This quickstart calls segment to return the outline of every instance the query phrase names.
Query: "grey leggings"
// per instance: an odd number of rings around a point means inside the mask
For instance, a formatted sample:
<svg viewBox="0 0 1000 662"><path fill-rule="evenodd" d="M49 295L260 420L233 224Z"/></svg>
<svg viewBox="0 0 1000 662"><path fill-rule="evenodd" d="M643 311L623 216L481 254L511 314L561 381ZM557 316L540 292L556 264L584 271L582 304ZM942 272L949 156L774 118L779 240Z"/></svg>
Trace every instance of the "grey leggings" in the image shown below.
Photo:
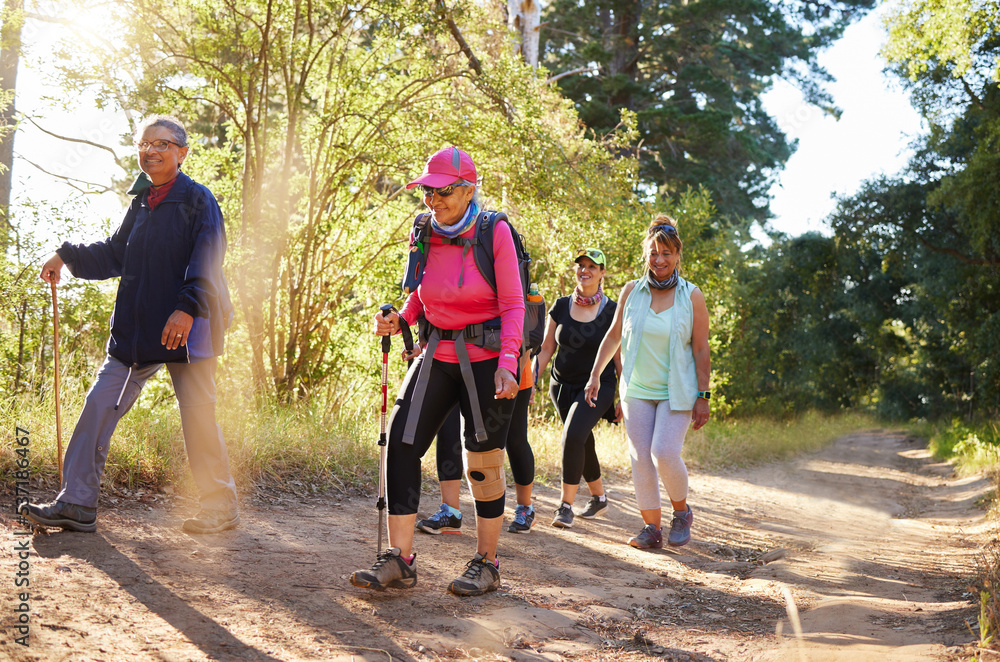
<svg viewBox="0 0 1000 662"><path fill-rule="evenodd" d="M631 463L637 505L640 510L660 509L659 479L663 482L669 498L674 501L686 500L688 492L688 473L681 456L684 439L691 420L691 410L672 411L668 400L657 401L626 397L622 401L625 425L628 437Z"/></svg>

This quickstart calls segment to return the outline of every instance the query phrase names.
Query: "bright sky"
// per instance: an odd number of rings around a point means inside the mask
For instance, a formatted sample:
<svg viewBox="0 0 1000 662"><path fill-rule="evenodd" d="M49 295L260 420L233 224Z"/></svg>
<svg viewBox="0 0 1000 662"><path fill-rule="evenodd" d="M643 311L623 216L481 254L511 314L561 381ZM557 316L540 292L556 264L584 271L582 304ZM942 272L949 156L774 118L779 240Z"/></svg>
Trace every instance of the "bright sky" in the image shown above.
<svg viewBox="0 0 1000 662"><path fill-rule="evenodd" d="M117 167L111 154L104 150L81 142L67 142L46 134L45 131L102 145L119 145L121 135L130 130L124 114L98 110L93 102L68 98L63 91L45 82L38 63L50 61L50 55L65 30L60 24L29 19L25 23L22 34L25 51L18 74L16 108L39 123L37 127L28 121L22 122L15 139L15 154L13 198L23 204L40 204L65 207L67 202L82 205L96 222L109 217L117 221L123 211L123 204L116 194L84 195L46 172L106 186L113 176L122 177L126 174ZM59 240L93 240L93 236L60 236ZM75 15L64 17L79 24L82 18ZM120 155L129 152L124 148L117 148Z"/></svg>
<svg viewBox="0 0 1000 662"><path fill-rule="evenodd" d="M837 80L828 88L843 113L839 121L806 104L797 90L782 81L764 98L765 106L791 140L798 139L798 149L787 163L778 183L772 190L773 228L795 236L810 231L830 232L824 220L836 207L832 195L854 194L864 181L882 173L894 175L904 167L910 153L907 145L922 132L921 119L894 78L881 74L883 64L878 52L885 39L880 12L876 10L847 29L843 38L821 55L819 61Z"/></svg>
<svg viewBox="0 0 1000 662"><path fill-rule="evenodd" d="M906 164L909 141L921 132L920 120L896 82L882 74L878 51L885 38L877 11L849 28L843 38L820 56L820 61L837 80L829 87L843 114L839 122L805 103L798 91L782 81L765 98L766 106L790 138L800 141L772 193L773 228L795 236L810 231L830 232L823 221L834 208L833 194L853 194L863 181L880 173L895 174ZM112 175L123 176L108 153L86 145L61 142L26 122L16 137L15 151L22 159L14 164L14 198L59 204L63 200L86 201L95 221L108 217L117 222L123 206L115 195L85 196L62 185L27 162L31 160L51 172L99 183L107 182ZM44 85L37 69L30 66L20 69L17 107L28 115L45 117L41 126L56 133L83 138L99 144L114 144L129 127L124 116L81 107L59 112L46 107L45 95L61 100L59 91ZM25 29L25 43L29 53L28 62L36 62L52 50L55 26L29 21ZM59 237L63 239L83 240L88 237Z"/></svg>

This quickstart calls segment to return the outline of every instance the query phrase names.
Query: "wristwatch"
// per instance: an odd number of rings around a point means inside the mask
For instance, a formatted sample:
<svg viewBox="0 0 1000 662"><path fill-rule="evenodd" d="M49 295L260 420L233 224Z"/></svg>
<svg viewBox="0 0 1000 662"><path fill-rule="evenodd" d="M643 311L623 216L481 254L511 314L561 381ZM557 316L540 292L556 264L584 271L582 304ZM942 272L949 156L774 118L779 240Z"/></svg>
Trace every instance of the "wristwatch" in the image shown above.
<svg viewBox="0 0 1000 662"><path fill-rule="evenodd" d="M698 391L697 393L697 397L702 398L706 400L710 400L711 398L711 392L710 390L707 390L703 391Z"/></svg>

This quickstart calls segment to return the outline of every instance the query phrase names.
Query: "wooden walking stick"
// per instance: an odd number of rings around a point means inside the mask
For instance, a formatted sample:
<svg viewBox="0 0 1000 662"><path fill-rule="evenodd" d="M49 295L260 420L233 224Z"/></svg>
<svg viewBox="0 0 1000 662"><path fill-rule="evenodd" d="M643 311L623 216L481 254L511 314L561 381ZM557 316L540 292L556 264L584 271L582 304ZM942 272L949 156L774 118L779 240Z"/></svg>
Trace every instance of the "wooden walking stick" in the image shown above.
<svg viewBox="0 0 1000 662"><path fill-rule="evenodd" d="M56 423L57 457L59 484L62 488L62 471L63 467L62 456L61 427L60 396L59 336L59 317L57 299L57 287L55 281L50 281L52 299L54 336L53 342L54 356L54 396Z"/></svg>

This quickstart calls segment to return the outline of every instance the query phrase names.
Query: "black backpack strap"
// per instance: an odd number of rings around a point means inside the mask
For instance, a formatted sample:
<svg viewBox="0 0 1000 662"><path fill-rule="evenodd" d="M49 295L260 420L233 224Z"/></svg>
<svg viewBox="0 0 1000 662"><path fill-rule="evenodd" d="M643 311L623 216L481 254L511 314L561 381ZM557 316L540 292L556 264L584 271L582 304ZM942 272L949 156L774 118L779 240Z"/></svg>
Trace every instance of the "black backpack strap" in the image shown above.
<svg viewBox="0 0 1000 662"><path fill-rule="evenodd" d="M431 213L422 213L417 215L414 221L413 232L413 240L421 249L425 255L427 251L427 240L430 234L430 225Z"/></svg>
<svg viewBox="0 0 1000 662"><path fill-rule="evenodd" d="M417 289L421 281L429 247L429 228L431 214L423 213L416 216L413 226L411 239L406 257L407 261L401 284L404 296L408 295Z"/></svg>
<svg viewBox="0 0 1000 662"><path fill-rule="evenodd" d="M476 265L485 280L489 283L493 290L497 292L497 286L494 262L494 228L497 222L501 220L509 222L506 213L486 210L479 213L476 223L474 257Z"/></svg>

